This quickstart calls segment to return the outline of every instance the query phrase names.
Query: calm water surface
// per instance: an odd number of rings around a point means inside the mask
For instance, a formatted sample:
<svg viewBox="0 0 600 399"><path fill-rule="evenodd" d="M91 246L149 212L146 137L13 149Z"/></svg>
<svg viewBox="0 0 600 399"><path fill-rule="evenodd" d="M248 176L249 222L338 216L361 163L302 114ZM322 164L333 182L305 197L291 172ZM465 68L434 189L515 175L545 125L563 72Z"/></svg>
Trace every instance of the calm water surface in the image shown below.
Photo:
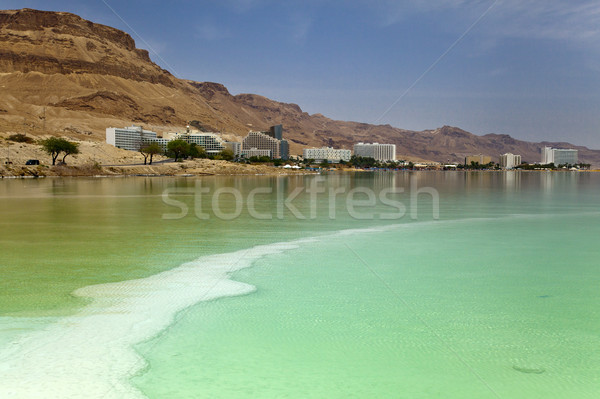
<svg viewBox="0 0 600 399"><path fill-rule="evenodd" d="M395 397L400 398L596 398L600 396L600 292L599 287L600 175L589 173L365 173L328 176L7 180L0 183L0 397L281 398ZM388 219L396 209L382 202L378 193L389 187L404 188L404 193L387 196L407 209L406 217ZM411 218L411 190L433 187L439 195L439 218L431 211L436 201L424 191L417 197L418 210ZM346 194L351 188L363 203L349 211ZM314 195L301 188L312 186L326 190ZM329 189L347 190L332 199ZM281 199L290 198L292 207L282 206ZM368 196L370 191L378 195L372 204ZM247 207L253 189L255 204ZM187 208L187 216L174 216Z"/></svg>

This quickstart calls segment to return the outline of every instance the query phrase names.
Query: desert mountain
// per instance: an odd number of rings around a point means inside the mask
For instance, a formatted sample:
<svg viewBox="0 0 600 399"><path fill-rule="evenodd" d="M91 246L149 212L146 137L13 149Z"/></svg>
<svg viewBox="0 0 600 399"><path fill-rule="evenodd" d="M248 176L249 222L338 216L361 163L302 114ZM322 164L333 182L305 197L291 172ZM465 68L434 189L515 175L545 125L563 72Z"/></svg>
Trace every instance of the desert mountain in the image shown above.
<svg viewBox="0 0 600 399"><path fill-rule="evenodd" d="M527 162L539 161L540 149L545 145L566 146L580 149L580 160L600 166L600 152L563 143L533 143L516 140L506 135L491 134L480 136L452 127L416 132L383 125L336 121L319 114L309 115L297 105L277 102L255 94L232 95L222 84L178 79L152 62L146 50L137 49L134 40L125 32L88 21L69 13L23 9L0 11L0 133L21 132L39 136L48 134L63 135L76 139L103 141L106 127L138 124L159 132L182 127L191 122L207 131L222 131L241 138L248 130L264 129L273 124L283 123L286 137L290 140L292 153L300 153L303 147L325 145L349 148L357 141L373 141L395 143L400 157L442 161L458 161L471 154L483 154L495 157L504 152L520 153Z"/></svg>

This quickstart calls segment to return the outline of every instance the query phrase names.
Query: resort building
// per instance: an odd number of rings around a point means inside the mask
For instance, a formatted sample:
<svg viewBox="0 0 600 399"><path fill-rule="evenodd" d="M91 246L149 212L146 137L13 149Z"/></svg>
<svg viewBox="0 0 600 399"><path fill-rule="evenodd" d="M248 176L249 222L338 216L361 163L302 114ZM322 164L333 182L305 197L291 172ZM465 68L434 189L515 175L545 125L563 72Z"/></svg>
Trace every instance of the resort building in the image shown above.
<svg viewBox="0 0 600 399"><path fill-rule="evenodd" d="M486 165L492 162L492 160L491 156L485 156L480 154L478 155L467 156L465 159L465 165L471 165L472 162L477 163L480 165Z"/></svg>
<svg viewBox="0 0 600 399"><path fill-rule="evenodd" d="M573 165L578 163L578 150L572 149L558 149L546 146L542 150L542 157L541 164L547 164L554 163L556 166L561 165L566 165L568 164Z"/></svg>
<svg viewBox="0 0 600 399"><path fill-rule="evenodd" d="M200 147L203 147L208 154L214 155L226 148L227 144L218 134L209 132L202 132L196 131L190 132L189 128L184 132L180 133L174 132L165 133L164 137L158 137L156 132L145 130L137 125L125 128L106 128L106 142L118 148L133 151L139 151L144 144L157 143L166 152L168 143L173 140L183 140L190 144L195 144ZM238 156L240 151L238 146Z"/></svg>
<svg viewBox="0 0 600 399"><path fill-rule="evenodd" d="M245 155L248 151L253 150L265 150L270 151L270 157L275 158L280 158L280 141L261 132L257 132L251 131L242 141L242 154Z"/></svg>
<svg viewBox="0 0 600 399"><path fill-rule="evenodd" d="M320 148L311 148L303 150L303 157L305 160L309 159L313 159L317 162L329 161L330 163L342 161L348 162L351 158L351 151L343 149L335 149L331 147L324 147Z"/></svg>
<svg viewBox="0 0 600 399"><path fill-rule="evenodd" d="M106 129L106 142L118 148L131 151L139 151L142 145L157 139L157 133L152 131L144 130L142 127L133 125L125 128L113 128L111 127Z"/></svg>
<svg viewBox="0 0 600 399"><path fill-rule="evenodd" d="M166 133L164 137L169 141L172 140L183 140L190 144L194 144L205 149L206 153L212 155L217 154L226 148L226 142L218 134L209 132L187 132L183 133Z"/></svg>
<svg viewBox="0 0 600 399"><path fill-rule="evenodd" d="M500 156L500 161L499 163L502 168L507 169L512 169L517 166L521 164L521 156L519 155L515 155L511 153L507 153Z"/></svg>
<svg viewBox="0 0 600 399"><path fill-rule="evenodd" d="M363 142L354 145L354 155L361 157L368 158L373 158L378 161L384 161L382 162L392 161L396 161L396 144L363 143Z"/></svg>
<svg viewBox="0 0 600 399"><path fill-rule="evenodd" d="M271 155L269 156L273 159L280 158L286 161L289 157L289 143L283 139L283 130L282 125L271 126L269 131L258 132L254 131L249 132L247 136L242 140L241 147L241 152L242 156L247 156L248 152L252 150L269 150Z"/></svg>

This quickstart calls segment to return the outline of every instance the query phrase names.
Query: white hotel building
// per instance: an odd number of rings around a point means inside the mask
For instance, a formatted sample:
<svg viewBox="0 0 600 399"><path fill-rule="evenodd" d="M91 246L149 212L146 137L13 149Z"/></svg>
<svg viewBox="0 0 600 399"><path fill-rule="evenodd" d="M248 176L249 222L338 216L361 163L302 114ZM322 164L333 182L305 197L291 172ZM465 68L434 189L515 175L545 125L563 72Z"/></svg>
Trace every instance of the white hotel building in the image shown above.
<svg viewBox="0 0 600 399"><path fill-rule="evenodd" d="M569 164L573 165L578 163L578 150L572 149L558 149L546 146L542 150L542 157L541 164L547 164L554 163L556 166Z"/></svg>
<svg viewBox="0 0 600 399"><path fill-rule="evenodd" d="M342 161L348 162L351 158L351 151L344 149L335 149L331 147L323 147L321 148L311 148L303 150L303 157L305 160L309 159L313 159L317 162L327 161L331 163Z"/></svg>
<svg viewBox="0 0 600 399"><path fill-rule="evenodd" d="M164 135L166 140L183 140L190 144L195 144L200 147L204 148L207 154L217 154L226 148L226 143L218 134L207 132L197 132L189 133L167 133Z"/></svg>
<svg viewBox="0 0 600 399"><path fill-rule="evenodd" d="M152 131L144 130L141 126L134 126L123 128L106 128L106 142L118 148L119 148L131 151L139 151L142 145L147 142L155 141L157 138L157 133Z"/></svg>
<svg viewBox="0 0 600 399"><path fill-rule="evenodd" d="M515 155L511 153L507 153L500 156L500 166L505 169L512 169L521 164L521 156L519 155Z"/></svg>
<svg viewBox="0 0 600 399"><path fill-rule="evenodd" d="M396 161L396 145L392 144L366 143L359 143L354 145L354 155L356 156L368 158L373 158L378 161L384 161L382 162L392 161Z"/></svg>
<svg viewBox="0 0 600 399"><path fill-rule="evenodd" d="M145 130L142 127L134 126L123 128L106 128L106 142L118 148L133 151L139 151L143 144L157 143L165 152L167 147L168 142L172 140L183 140L191 144L195 144L205 149L207 153L213 155L218 153L227 147L227 143L218 134L207 132L199 132L167 133L162 137L158 137L156 132ZM234 151L234 155L239 155L239 147L239 143L231 143L231 146ZM238 154L235 154L237 148Z"/></svg>

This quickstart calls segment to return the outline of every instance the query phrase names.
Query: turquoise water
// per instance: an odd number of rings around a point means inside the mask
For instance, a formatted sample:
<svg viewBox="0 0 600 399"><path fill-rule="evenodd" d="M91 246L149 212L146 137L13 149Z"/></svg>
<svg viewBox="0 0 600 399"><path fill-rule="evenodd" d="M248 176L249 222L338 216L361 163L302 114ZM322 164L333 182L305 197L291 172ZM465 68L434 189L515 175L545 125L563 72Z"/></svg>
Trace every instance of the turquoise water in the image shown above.
<svg viewBox="0 0 600 399"><path fill-rule="evenodd" d="M0 263L3 276L0 304L0 373L6 372L0 388L1 397L33 397L35 380L49 397L97 397L202 398L279 397L520 398L597 398L600 392L600 338L598 249L600 176L586 173L429 173L425 172L268 178L200 178L203 188L236 187L244 197L255 188L276 187L288 194L323 177L322 187L364 187L377 193L389 186L405 187L407 192L394 197L410 208L410 183L437 189L440 201L439 220L434 220L430 195L420 194L416 218L382 219L392 209L380 203L360 208L362 214L373 213L373 219L356 220L348 213L344 195L333 200L336 216L331 218L330 198L300 193L294 203L307 220L299 220L287 209L277 218L277 193L257 195L256 210L274 215L272 220L256 220L245 207L236 220L199 219L192 215L169 221L161 216L179 210L162 202L161 192L176 185L181 189L171 197L194 207L195 179L128 179L1 182L2 226ZM225 195L218 202L222 210L233 213L237 202ZM311 203L316 203L314 219L310 219ZM49 372L59 362L64 367ZM210 192L202 203L210 203Z"/></svg>

